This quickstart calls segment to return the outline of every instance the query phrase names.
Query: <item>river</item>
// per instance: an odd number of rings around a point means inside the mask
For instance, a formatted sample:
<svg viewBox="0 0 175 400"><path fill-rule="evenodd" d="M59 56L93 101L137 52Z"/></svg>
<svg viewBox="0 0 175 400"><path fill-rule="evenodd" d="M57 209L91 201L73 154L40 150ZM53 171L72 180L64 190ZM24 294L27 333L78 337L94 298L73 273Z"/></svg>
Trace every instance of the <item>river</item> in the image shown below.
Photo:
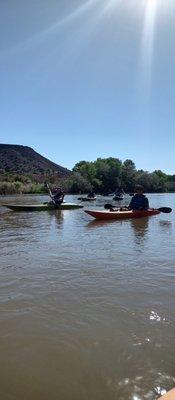
<svg viewBox="0 0 175 400"><path fill-rule="evenodd" d="M174 302L175 284L175 212L137 220L105 222L95 222L81 209L77 210L28 213L16 213L0 207L0 327L0 398L4 400L150 400L158 398L163 391L175 386L175 306ZM154 194L149 196L151 206L175 206L175 194ZM5 202L26 203L38 203L48 200L43 196L10 196L0 198L0 204ZM86 204L84 208L101 207L106 202L111 202L110 198L98 197L95 205ZM67 201L77 201L75 196L67 196Z"/></svg>

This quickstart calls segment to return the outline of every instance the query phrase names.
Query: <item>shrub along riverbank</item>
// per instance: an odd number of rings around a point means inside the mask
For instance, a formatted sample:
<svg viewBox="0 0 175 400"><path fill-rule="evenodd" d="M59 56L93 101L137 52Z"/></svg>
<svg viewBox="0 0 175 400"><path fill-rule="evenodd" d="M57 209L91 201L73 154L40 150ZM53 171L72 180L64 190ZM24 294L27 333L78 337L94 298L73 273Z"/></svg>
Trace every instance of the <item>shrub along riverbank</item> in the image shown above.
<svg viewBox="0 0 175 400"><path fill-rule="evenodd" d="M44 183L47 182L53 186L61 186L66 193L85 193L92 190L97 193L106 194L113 193L117 188L122 187L125 192L132 192L136 184L142 184L146 192L175 192L175 175L168 175L159 170L150 173L143 170L137 170L132 160L127 160L122 163L119 159L110 157L111 158L103 159L99 158L93 162L81 161L74 166L72 173L69 177L61 178L57 173L53 174L19 174L1 171L0 176L0 195L24 193L25 194L37 194L48 193Z"/></svg>
<svg viewBox="0 0 175 400"><path fill-rule="evenodd" d="M48 191L45 184L46 182L52 185L56 186L60 186L64 187L64 190L67 190L67 186L64 181L66 181L66 179L62 179L55 174L53 175L45 175L23 174L17 174L9 173L5 172L0 174L0 195L15 194L41 194L48 193Z"/></svg>

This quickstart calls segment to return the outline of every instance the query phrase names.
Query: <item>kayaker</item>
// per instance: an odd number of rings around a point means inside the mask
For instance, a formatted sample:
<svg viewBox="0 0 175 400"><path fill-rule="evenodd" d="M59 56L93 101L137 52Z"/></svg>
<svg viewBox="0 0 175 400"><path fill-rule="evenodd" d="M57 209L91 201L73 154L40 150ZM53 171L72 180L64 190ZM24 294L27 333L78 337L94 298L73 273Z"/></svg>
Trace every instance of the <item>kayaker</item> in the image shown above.
<svg viewBox="0 0 175 400"><path fill-rule="evenodd" d="M122 197L125 193L123 189L123 188L118 187L120 188L116 189L115 194L115 196Z"/></svg>
<svg viewBox="0 0 175 400"><path fill-rule="evenodd" d="M129 205L129 209L134 210L145 210L149 209L149 203L148 199L143 193L144 191L142 186L141 185L137 185L135 188L134 193L135 193L131 200L130 204Z"/></svg>
<svg viewBox="0 0 175 400"><path fill-rule="evenodd" d="M88 193L87 197L90 198L94 198L95 197L95 193L92 191Z"/></svg>
<svg viewBox="0 0 175 400"><path fill-rule="evenodd" d="M64 198L64 194L63 190L59 187L55 189L53 195L53 200L54 204L58 204L58 205L62 203L63 203Z"/></svg>

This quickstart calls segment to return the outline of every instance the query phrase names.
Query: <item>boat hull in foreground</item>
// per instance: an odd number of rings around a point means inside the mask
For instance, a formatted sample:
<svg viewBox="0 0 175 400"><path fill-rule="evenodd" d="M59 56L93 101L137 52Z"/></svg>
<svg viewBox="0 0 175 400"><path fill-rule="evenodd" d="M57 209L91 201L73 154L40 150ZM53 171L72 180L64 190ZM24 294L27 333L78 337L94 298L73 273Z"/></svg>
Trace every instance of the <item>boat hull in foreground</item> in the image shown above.
<svg viewBox="0 0 175 400"><path fill-rule="evenodd" d="M44 204L28 205L21 205L7 204L3 204L3 206L11 210L19 212L21 211L26 212L37 211L41 211L60 210L67 210L83 208L83 207L81 204L67 203L66 202L56 206L48 203Z"/></svg>
<svg viewBox="0 0 175 400"><path fill-rule="evenodd" d="M104 210L106 211L100 210L84 210L86 213L96 219L101 220L118 220L134 218L139 218L151 216L160 214L160 211L155 209L148 209L150 210L138 211L134 211L130 210L126 211L119 211L121 210L114 211Z"/></svg>

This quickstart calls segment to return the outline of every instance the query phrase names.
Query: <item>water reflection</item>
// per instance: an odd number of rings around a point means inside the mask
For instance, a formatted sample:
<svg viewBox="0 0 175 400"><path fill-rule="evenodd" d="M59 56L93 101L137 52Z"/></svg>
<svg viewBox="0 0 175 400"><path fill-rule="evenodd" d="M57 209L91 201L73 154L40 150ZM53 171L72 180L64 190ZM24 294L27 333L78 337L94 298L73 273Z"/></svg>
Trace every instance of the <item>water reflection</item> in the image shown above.
<svg viewBox="0 0 175 400"><path fill-rule="evenodd" d="M112 224L121 225L127 221L107 220L97 220L95 219L91 221L86 225L86 227L91 229L99 227L107 226L111 224L112 226Z"/></svg>
<svg viewBox="0 0 175 400"><path fill-rule="evenodd" d="M148 233L149 221L149 217L145 217L145 218L134 219L122 220L107 220L109 221L101 220L93 220L89 222L86 226L86 227L91 229L94 228L108 226L114 224L116 224L117 227L124 225L128 226L129 223L131 227L138 242L142 241Z"/></svg>
<svg viewBox="0 0 175 400"><path fill-rule="evenodd" d="M144 217L146 218L142 218L130 220L131 224L131 229L132 227L135 236L136 242L138 245L143 244L144 240L145 240L147 235L148 235L149 221L149 217Z"/></svg>
<svg viewBox="0 0 175 400"><path fill-rule="evenodd" d="M160 227L163 228L168 229L166 230L171 230L172 228L172 222L168 220L160 220L159 223Z"/></svg>
<svg viewBox="0 0 175 400"><path fill-rule="evenodd" d="M51 227L56 229L57 230L63 229L62 228L63 224L65 217L66 217L65 212L64 212L60 210L56 210L56 212L55 210L53 214L53 211L49 211L48 214L48 219L51 225Z"/></svg>

